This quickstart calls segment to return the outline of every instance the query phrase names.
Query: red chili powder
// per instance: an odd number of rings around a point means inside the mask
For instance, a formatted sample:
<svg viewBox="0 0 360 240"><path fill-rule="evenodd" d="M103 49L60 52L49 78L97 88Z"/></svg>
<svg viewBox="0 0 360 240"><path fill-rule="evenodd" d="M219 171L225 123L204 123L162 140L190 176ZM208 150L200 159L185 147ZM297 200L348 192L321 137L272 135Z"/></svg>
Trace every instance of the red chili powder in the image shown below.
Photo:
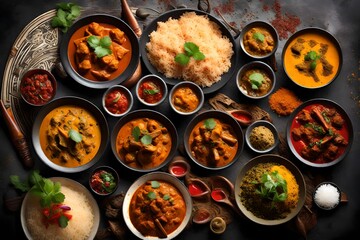
<svg viewBox="0 0 360 240"><path fill-rule="evenodd" d="M297 16L286 13L283 15L281 10L281 6L278 0L275 0L274 4L272 8L275 12L275 19L271 20L270 22L274 27L277 30L280 40L289 38L288 37L288 33L289 33L293 34L296 30L297 26L299 26L301 22L299 17ZM263 10L268 9L264 5Z"/></svg>

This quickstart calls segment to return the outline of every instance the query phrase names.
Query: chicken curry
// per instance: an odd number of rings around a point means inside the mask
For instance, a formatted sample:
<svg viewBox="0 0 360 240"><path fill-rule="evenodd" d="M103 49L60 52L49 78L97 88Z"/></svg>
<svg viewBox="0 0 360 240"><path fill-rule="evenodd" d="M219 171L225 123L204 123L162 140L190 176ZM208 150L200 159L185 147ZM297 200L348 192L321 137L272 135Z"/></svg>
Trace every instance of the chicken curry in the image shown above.
<svg viewBox="0 0 360 240"><path fill-rule="evenodd" d="M168 129L157 120L146 118L138 118L140 119L135 119L128 122L121 127L116 138L116 150L123 162L132 168L141 169L149 169L157 167L165 161L171 151L172 145L172 140Z"/></svg>
<svg viewBox="0 0 360 240"><path fill-rule="evenodd" d="M73 68L82 76L87 79L94 81L104 81L111 80L115 78L125 71L131 60L131 52L132 50L130 40L122 30L112 25L103 23L93 22L80 28L74 33L70 39L70 43L68 47L68 53L70 62ZM99 55L99 54L103 49L106 53ZM93 36L97 36L95 40ZM92 42L90 37L93 37Z"/></svg>
<svg viewBox="0 0 360 240"><path fill-rule="evenodd" d="M209 118L211 119L206 119L197 123L191 132L189 139L189 144L192 156L201 164L208 167L222 167L227 165L233 161L238 149L239 144L235 133L233 129L230 125L225 123L219 119Z"/></svg>
<svg viewBox="0 0 360 240"><path fill-rule="evenodd" d="M168 182L162 181L148 181L137 189L131 200L129 209L130 215L130 219L135 228L145 236L162 237L166 237L165 234L168 235L177 229L181 224L186 214L186 204L184 199L178 189Z"/></svg>
<svg viewBox="0 0 360 240"><path fill-rule="evenodd" d="M79 167L91 161L98 152L101 142L101 132L100 127L97 121L87 110L77 106L65 105L54 109L45 116L40 126L39 134L41 147L47 157L56 164L65 167Z"/></svg>

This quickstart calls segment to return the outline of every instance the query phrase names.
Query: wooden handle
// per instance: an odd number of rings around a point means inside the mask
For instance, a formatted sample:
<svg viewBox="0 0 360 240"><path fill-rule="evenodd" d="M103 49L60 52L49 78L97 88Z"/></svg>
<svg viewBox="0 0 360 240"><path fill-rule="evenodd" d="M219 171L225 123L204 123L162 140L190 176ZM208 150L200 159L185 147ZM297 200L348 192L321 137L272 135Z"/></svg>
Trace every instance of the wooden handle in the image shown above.
<svg viewBox="0 0 360 240"><path fill-rule="evenodd" d="M122 14L124 18L124 19L130 26L138 37L140 37L142 33L142 31L135 17L132 13L130 8L126 0L121 0Z"/></svg>
<svg viewBox="0 0 360 240"><path fill-rule="evenodd" d="M3 100L0 100L1 104L1 110L10 133L11 139L17 151L21 158L23 165L28 168L32 168L34 166L34 162L32 158L31 157L30 151L27 143L25 137L18 126L16 122L12 112L10 108L6 109L2 101Z"/></svg>
<svg viewBox="0 0 360 240"><path fill-rule="evenodd" d="M135 33L139 39L140 35L141 37L142 31L135 17L132 13L130 8L126 0L121 0L122 13L124 20L128 23ZM142 73L141 61L139 61L138 65L135 71L132 76L123 83L124 87L130 88L134 86L138 81L141 77Z"/></svg>

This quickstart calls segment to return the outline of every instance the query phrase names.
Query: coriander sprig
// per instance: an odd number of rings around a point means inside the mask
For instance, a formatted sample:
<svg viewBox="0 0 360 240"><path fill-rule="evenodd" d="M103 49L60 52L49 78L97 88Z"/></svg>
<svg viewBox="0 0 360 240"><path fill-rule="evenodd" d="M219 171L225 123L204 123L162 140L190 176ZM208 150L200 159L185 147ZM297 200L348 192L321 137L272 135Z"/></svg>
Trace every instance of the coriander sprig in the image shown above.
<svg viewBox="0 0 360 240"><path fill-rule="evenodd" d="M87 42L94 51L97 57L100 58L111 54L112 52L110 48L110 47L112 43L111 39L109 36L105 36L101 38L97 36L93 35L92 35L87 38Z"/></svg>
<svg viewBox="0 0 360 240"><path fill-rule="evenodd" d="M175 61L180 64L182 65L186 65L190 61L190 57L193 57L196 61L203 60L205 57L205 55L200 51L198 46L195 43L191 42L186 42L184 45L184 47L185 53L180 53L175 56Z"/></svg>
<svg viewBox="0 0 360 240"><path fill-rule="evenodd" d="M256 191L261 197L266 198L272 201L273 202L281 202L286 200L287 198L287 184L285 180L283 178L277 171L274 172L268 173L264 173L261 177L261 182L254 181L253 183L259 185Z"/></svg>
<svg viewBox="0 0 360 240"><path fill-rule="evenodd" d="M52 18L51 22L50 23L52 28L60 28L61 31L65 33L72 24L75 19L80 15L80 8L77 4L73 3L58 3L57 5L56 3L57 11L56 16Z"/></svg>

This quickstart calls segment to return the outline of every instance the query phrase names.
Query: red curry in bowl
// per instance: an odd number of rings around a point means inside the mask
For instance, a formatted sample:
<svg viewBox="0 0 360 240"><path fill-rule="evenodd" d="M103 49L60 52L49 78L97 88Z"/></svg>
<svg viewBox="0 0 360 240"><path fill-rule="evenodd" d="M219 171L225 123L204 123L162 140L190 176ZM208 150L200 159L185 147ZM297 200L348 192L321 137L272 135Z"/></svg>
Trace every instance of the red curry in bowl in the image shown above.
<svg viewBox="0 0 360 240"><path fill-rule="evenodd" d="M288 127L288 142L294 154L302 161L312 166L328 166L336 163L343 159L345 155L350 148L352 141L352 125L346 113L340 106L329 100L312 100L304 103L295 110Z"/></svg>

